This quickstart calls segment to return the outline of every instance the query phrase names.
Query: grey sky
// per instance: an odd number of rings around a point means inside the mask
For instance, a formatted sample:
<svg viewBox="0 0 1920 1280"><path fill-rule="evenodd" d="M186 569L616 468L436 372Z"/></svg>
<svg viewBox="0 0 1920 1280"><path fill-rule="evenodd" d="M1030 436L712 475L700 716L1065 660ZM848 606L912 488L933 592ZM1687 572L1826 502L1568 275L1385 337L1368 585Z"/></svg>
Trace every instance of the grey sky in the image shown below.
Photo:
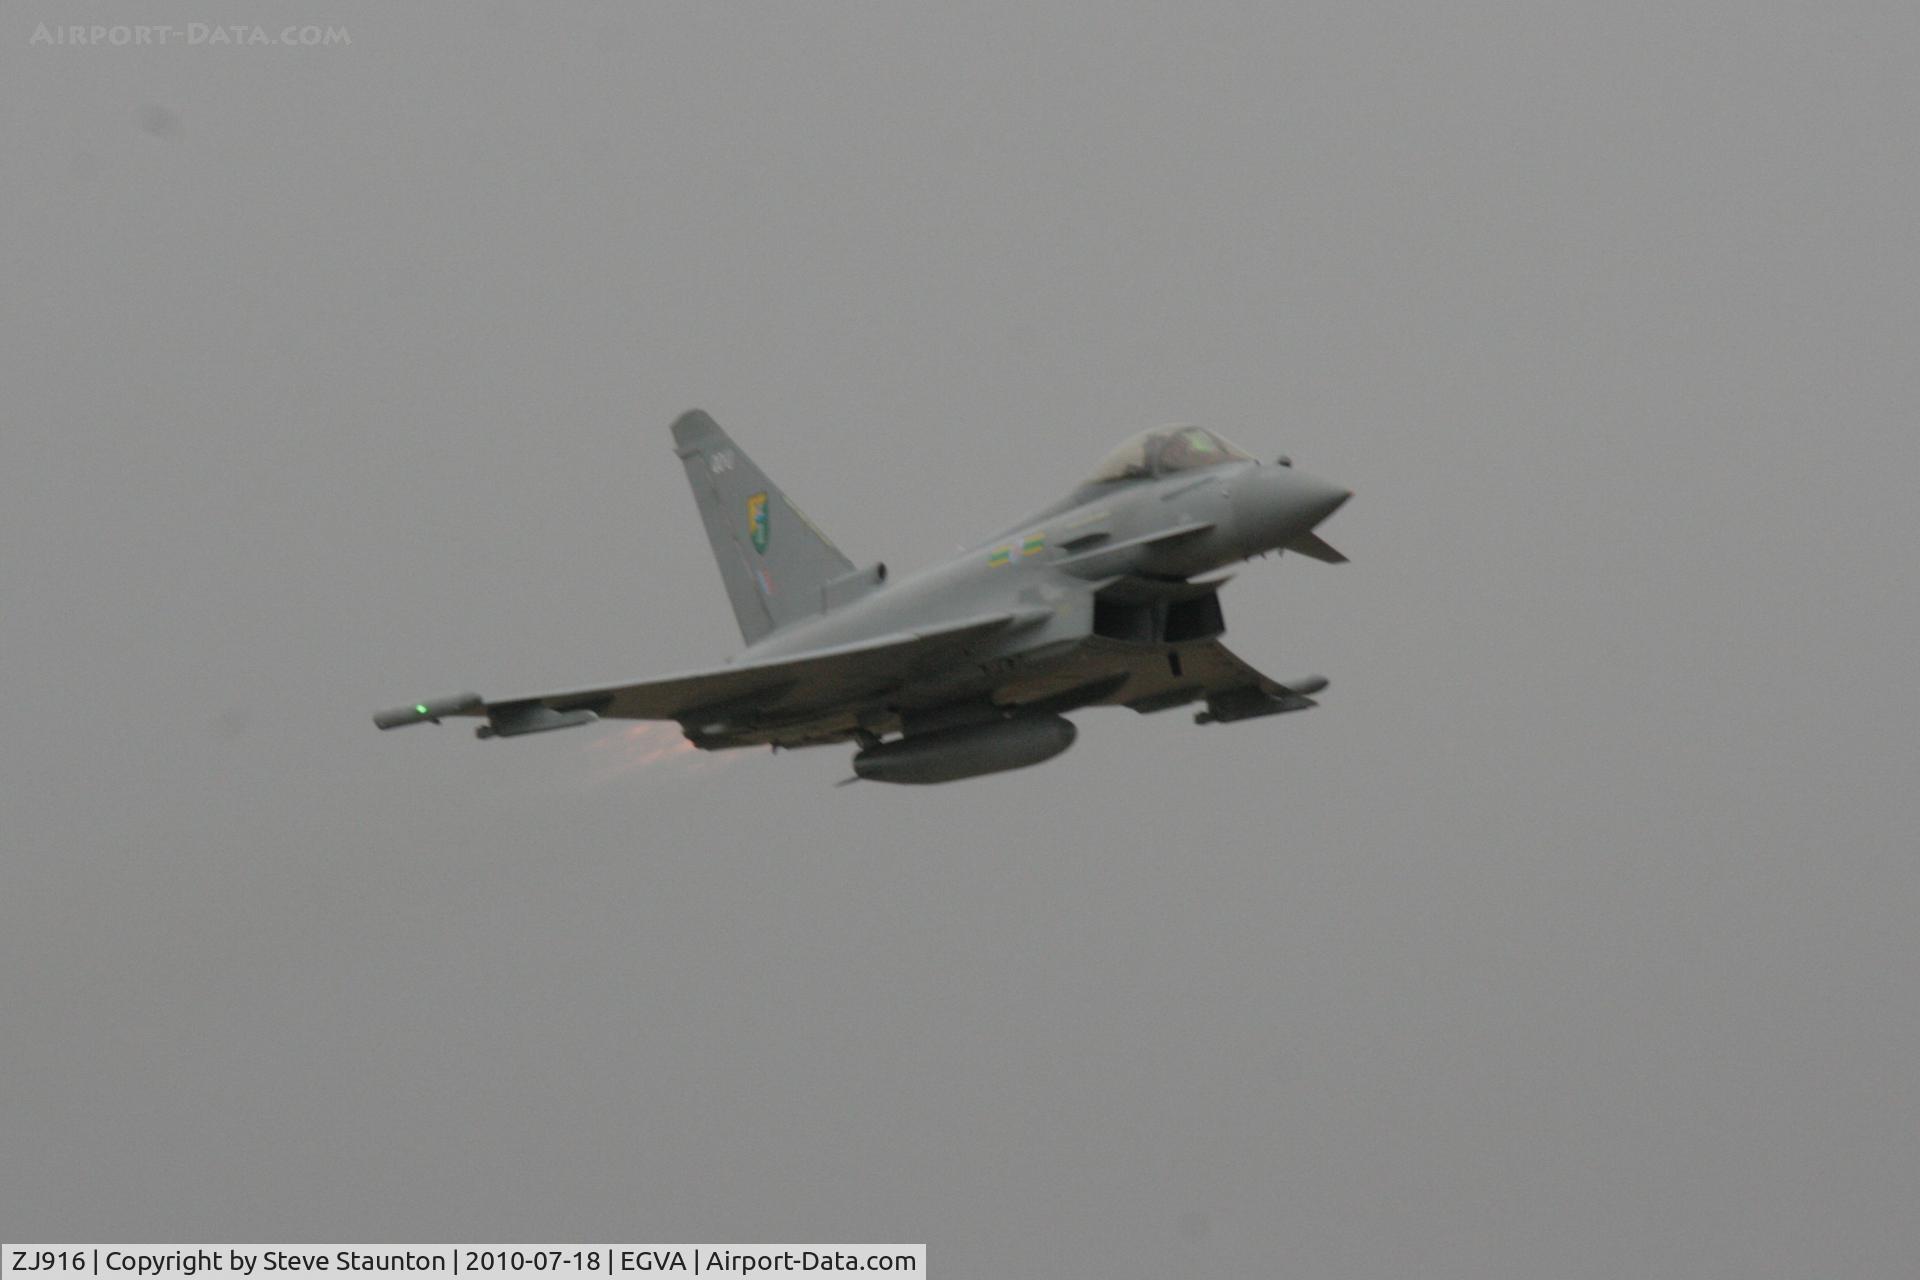
<svg viewBox="0 0 1920 1280"><path fill-rule="evenodd" d="M938 1275L1801 1276L1906 1274L1920 1251L1920 800L1917 796L1920 21L1911 5L1738 3L1208 6L359 6L326 0L257 19L346 26L348 48L40 48L29 38L61 5L0 8L0 630L9 732L0 736L0 1230L10 1237L926 1239ZM1192 419L1358 489L1324 532L1354 563L1259 562L1225 594L1230 644L1273 674L1333 677L1314 714L1203 730L1182 714L1084 713L1078 746L1042 769L932 790L838 789L845 751L654 762L616 728L481 745L459 728L376 735L371 709L468 686L497 694L702 666L738 642L665 427L693 404L710 409L851 556L912 568L1051 499L1127 432ZM122 9L129 23L255 21L247 12L163 3Z"/></svg>

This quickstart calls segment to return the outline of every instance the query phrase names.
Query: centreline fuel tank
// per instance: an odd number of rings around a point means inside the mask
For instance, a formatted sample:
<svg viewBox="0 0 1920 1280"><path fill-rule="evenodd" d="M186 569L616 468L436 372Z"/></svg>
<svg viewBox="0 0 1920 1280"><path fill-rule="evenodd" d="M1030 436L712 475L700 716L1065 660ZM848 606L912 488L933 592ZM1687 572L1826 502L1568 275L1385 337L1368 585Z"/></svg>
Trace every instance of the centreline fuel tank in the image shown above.
<svg viewBox="0 0 1920 1280"><path fill-rule="evenodd" d="M907 784L934 784L1036 765L1065 751L1075 741L1075 725L1059 715L1040 714L913 735L863 750L853 758L855 775L871 781Z"/></svg>

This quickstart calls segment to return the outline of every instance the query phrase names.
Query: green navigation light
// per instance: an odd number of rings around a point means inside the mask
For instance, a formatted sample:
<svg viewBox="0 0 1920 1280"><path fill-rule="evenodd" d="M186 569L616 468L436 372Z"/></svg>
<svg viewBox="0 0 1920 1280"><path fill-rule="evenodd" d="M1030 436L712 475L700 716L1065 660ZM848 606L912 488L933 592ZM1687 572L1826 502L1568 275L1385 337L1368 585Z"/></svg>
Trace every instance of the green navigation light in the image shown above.
<svg viewBox="0 0 1920 1280"><path fill-rule="evenodd" d="M428 714L428 707L423 704L416 704L415 711L420 715L424 716Z"/></svg>

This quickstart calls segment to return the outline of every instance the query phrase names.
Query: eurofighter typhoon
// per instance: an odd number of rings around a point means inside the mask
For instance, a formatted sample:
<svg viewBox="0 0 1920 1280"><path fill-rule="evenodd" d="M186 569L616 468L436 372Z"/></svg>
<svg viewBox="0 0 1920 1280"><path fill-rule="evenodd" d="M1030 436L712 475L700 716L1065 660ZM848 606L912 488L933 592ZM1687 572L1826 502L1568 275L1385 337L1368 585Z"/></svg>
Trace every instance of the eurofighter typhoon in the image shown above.
<svg viewBox="0 0 1920 1280"><path fill-rule="evenodd" d="M1097 706L1122 706L1144 714L1200 702L1196 723L1223 724L1312 707L1324 677L1281 683L1250 667L1221 644L1223 567L1269 552L1289 551L1328 563L1345 562L1314 530L1352 495L1349 489L1296 471L1287 459L1261 463L1208 429L1181 425L1142 432L1119 445L1087 480L1055 503L955 557L894 581L880 562L857 569L705 412L694 409L676 420L671 431L747 647L730 665L661 678L502 699L465 693L380 712L373 719L381 730L455 717L481 717L480 738L509 738L617 719L677 721L689 742L705 751L767 745L776 750L852 742L854 778L910 785L947 782L1033 765L1064 752L1077 734L1066 713Z"/></svg>

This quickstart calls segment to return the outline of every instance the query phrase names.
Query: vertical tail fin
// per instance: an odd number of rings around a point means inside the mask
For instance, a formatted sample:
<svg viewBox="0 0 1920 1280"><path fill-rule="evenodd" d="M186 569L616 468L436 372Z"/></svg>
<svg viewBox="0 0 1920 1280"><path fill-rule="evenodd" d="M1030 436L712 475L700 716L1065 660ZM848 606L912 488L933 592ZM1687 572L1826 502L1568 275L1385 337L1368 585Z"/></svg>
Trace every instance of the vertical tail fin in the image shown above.
<svg viewBox="0 0 1920 1280"><path fill-rule="evenodd" d="M820 611L824 584L854 569L850 561L821 534L706 412L696 409L683 414L671 425L677 453L682 459L731 604L746 642L751 644L773 630Z"/></svg>

